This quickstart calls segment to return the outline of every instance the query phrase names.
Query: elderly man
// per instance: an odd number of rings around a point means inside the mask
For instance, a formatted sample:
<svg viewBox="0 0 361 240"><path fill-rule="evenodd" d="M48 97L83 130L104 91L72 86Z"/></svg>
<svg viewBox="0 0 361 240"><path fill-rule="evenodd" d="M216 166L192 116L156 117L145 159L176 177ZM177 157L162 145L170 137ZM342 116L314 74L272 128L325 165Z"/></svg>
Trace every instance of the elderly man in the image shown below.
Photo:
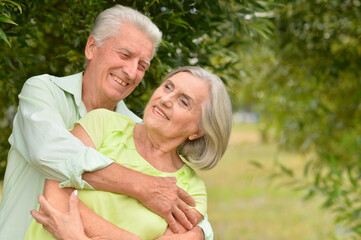
<svg viewBox="0 0 361 240"><path fill-rule="evenodd" d="M85 49L87 64L84 72L61 78L48 75L42 75L31 78L25 84L19 96L18 112L15 117L13 132L9 140L11 144L4 182L0 215L0 239L13 240L22 238L31 220L30 210L37 207L37 197L43 190L45 178L49 178L62 182L61 187L73 187L81 189L96 189L126 194L138 199L145 206L166 219L172 230L178 232L177 220L187 229L191 229L193 217L188 210L188 205L194 205L194 200L184 191L176 186L174 178L159 178L141 174L119 165L93 149L85 146L67 131L72 128L74 123L90 111L97 108L106 108L127 116L139 122L139 118L127 108L122 100L130 94L141 81L161 40L161 32L147 17L132 9L118 5L101 13L98 17L91 35L88 39ZM85 218L84 225L85 231L93 236L106 232L121 236L123 230L114 228L106 222L94 222L106 220ZM208 221L204 221L198 226L187 233L211 240L213 234ZM83 209L81 214L88 215L89 209ZM93 228L94 224L102 229Z"/></svg>

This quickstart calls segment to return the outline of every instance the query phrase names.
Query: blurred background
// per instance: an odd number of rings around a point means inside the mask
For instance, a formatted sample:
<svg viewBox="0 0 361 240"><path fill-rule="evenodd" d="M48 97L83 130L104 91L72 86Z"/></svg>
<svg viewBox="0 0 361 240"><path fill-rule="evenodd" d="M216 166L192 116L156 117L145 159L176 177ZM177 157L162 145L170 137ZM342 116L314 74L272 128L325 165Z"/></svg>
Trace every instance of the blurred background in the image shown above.
<svg viewBox="0 0 361 240"><path fill-rule="evenodd" d="M361 170L361 67L361 0L280 0L276 1L238 0L147 0L143 1L85 0L0 0L0 179L3 179L9 145L7 140L11 132L11 123L17 107L17 97L23 84L29 77L45 73L60 76L69 75L83 70L84 58L84 47L94 21L99 12L118 3L135 8L150 17L163 33L163 43L139 87L125 102L140 115L152 91L170 69L185 65L201 66L220 76L227 86L232 99L234 115L234 124L228 150L219 165L214 170L198 173L205 179L209 196L209 217L217 239L361 239L361 201L360 192Z"/></svg>

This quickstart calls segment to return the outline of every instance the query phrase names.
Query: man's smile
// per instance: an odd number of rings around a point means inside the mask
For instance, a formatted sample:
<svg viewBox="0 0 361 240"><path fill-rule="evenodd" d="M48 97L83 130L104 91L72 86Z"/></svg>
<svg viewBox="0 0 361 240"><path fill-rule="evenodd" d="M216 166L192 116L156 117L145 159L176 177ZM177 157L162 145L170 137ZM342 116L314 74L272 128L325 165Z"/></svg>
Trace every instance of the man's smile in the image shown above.
<svg viewBox="0 0 361 240"><path fill-rule="evenodd" d="M121 80L121 79L114 75L111 75L113 79L121 85L125 87L126 86L129 84L125 82Z"/></svg>

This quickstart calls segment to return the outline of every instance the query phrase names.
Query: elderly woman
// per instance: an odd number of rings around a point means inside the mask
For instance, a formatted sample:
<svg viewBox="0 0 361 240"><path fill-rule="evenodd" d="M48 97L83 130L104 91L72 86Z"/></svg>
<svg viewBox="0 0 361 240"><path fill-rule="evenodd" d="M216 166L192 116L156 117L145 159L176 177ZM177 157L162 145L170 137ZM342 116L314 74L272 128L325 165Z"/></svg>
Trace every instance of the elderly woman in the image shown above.
<svg viewBox="0 0 361 240"><path fill-rule="evenodd" d="M154 93L144 111L144 124L138 124L126 117L105 109L95 110L89 113L77 123L71 133L82 141L86 145L96 149L116 162L130 168L150 175L166 177L176 177L177 185L187 191L196 202L196 207L188 209L195 212L196 220L191 222L197 223L205 216L207 209L207 202L205 185L192 168L207 170L213 168L221 158L227 147L231 129L231 106L228 94L221 80L216 76L203 69L196 67L184 67L174 71L167 76L162 84ZM154 239L164 235L172 234L165 220L142 205L135 199L129 196L108 192L89 190L80 190L79 199L85 203L91 210L116 226L125 230L143 239ZM53 227L45 226L51 233L50 235L44 228L33 220L24 239L52 239L52 234L58 238L66 238L68 229L61 229L61 226ZM70 189L60 189L57 182L47 180L44 191L44 195L53 206L64 212L68 211L68 201L57 201L58 196L63 196L64 192L74 190ZM77 232L72 232L72 236L81 236L73 239L86 239L85 233L82 229ZM45 219L37 211L32 213L38 220ZM80 218L71 225L81 226ZM40 203L48 203L43 199Z"/></svg>

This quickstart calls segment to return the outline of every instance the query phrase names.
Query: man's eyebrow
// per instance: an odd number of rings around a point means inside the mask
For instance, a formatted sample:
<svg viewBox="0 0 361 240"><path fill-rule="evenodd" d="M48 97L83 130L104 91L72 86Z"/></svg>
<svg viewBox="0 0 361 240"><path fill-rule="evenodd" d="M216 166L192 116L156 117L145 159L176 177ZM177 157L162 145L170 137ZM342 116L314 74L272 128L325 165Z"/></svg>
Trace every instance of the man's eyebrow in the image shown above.
<svg viewBox="0 0 361 240"><path fill-rule="evenodd" d="M115 47L113 48L117 51L126 51L131 54L135 54L136 53L131 50L125 47Z"/></svg>
<svg viewBox="0 0 361 240"><path fill-rule="evenodd" d="M144 59L142 59L140 60L149 66L150 64L150 62Z"/></svg>
<svg viewBox="0 0 361 240"><path fill-rule="evenodd" d="M116 47L116 50L121 51L119 50L124 50L129 52L131 54L135 54L135 52L126 47Z"/></svg>
<svg viewBox="0 0 361 240"><path fill-rule="evenodd" d="M135 52L131 50L126 47L120 47L122 48L117 48L118 52L120 50L124 50L128 51L132 56L133 54L134 56ZM149 66L150 65L150 61L149 61L145 59L142 59L140 60Z"/></svg>

